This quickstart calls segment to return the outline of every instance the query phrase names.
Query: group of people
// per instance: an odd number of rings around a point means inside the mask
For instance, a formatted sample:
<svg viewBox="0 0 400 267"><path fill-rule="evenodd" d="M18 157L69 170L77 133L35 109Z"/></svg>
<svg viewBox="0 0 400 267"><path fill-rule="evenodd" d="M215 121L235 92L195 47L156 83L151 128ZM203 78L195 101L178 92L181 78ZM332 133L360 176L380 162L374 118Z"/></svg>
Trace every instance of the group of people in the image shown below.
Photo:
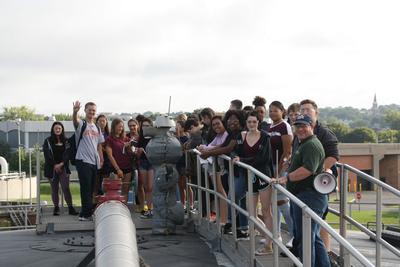
<svg viewBox="0 0 400 267"><path fill-rule="evenodd" d="M319 193L313 188L312 182L315 176L321 172L331 169L336 174L335 164L339 158L336 137L330 130L318 122L318 108L315 102L308 99L293 104L286 110L280 101L272 101L267 110L265 98L256 96L252 106L243 107L241 100L233 100L228 110L223 117L217 114L210 108L204 108L199 115L181 115L176 118L175 135L182 145L182 151L195 148L201 152L202 164L209 164L216 156L224 154L230 156L234 162L240 161L251 166L272 179L272 183L287 185L287 189L324 219L328 210L327 196ZM137 196L137 204L142 218L152 218L152 187L154 176L154 170L145 153L148 140L143 134L143 128L152 126L152 121L141 115L128 121L129 132L125 133L124 122L120 119L114 119L109 130L107 118L103 115L96 116L96 106L93 102L85 103L85 118L81 120L77 115L82 105L77 100L73 105L73 122L75 129L76 156L75 163L79 178L82 209L79 214L80 221L91 220L94 196L102 193L101 183L103 178L113 175L123 181L121 193L127 197L134 174L138 173ZM51 136L45 140L43 147L46 161L45 166L45 176L50 179L54 206L54 216L59 214L58 184L61 185L71 215L76 215L69 190L69 175L68 156L69 139L65 137L63 124L55 122L51 129ZM271 189L268 182L256 176L247 178L248 172L235 165L234 172L235 202L246 210L247 179L252 179L254 207L262 206L260 218L268 229L272 230ZM300 207L291 204L286 196L278 193L279 221L282 213L292 238L292 252L302 258L302 215ZM193 157L182 157L176 164L179 175L179 195L176 199L184 204L188 196L190 209L194 209L194 194L192 190L186 191L186 180L205 179L197 177L196 162ZM330 266L327 252L330 248L329 235L319 230L319 225L312 223L312 258L313 266ZM237 221L237 239L248 239L248 226L247 217L240 213L233 219L225 201L219 201L221 216L225 234L232 234L232 219ZM219 159L216 183L211 185L222 195L227 196L229 192L227 164ZM272 240L266 237L263 244L257 251L258 256L272 253ZM269 119L265 118L268 111Z"/></svg>
<svg viewBox="0 0 400 267"><path fill-rule="evenodd" d="M141 214L142 218L150 218L152 214L152 187L154 172L152 165L148 160L144 150L149 140L144 138L142 128L152 126L152 121L142 115L128 121L129 130L126 134L124 127L124 121L118 118L112 120L110 129L105 115L96 116L97 107L95 103L89 102L85 104L85 119L79 119L78 113L81 107L80 101L76 101L73 105L73 124L75 129L74 142L65 136L63 123L59 122L54 122L51 128L51 135L44 141L43 148L45 159L45 175L50 181L52 192L52 199L54 206L53 215L58 216L60 212L59 203L59 184L61 184L62 190L71 215L79 215L79 221L91 221L97 195L103 194L102 187L102 179L114 176L122 181L121 194L128 198L128 193L132 184L132 177L138 173L138 182L137 191ZM81 209L79 213L73 207L69 184L69 177L70 173L69 164L72 156L73 156L80 183ZM76 145L76 154L71 156L70 148Z"/></svg>
<svg viewBox="0 0 400 267"><path fill-rule="evenodd" d="M338 141L334 133L318 121L318 107L316 103L308 98L298 103L294 103L286 110L281 102L277 101L270 102L267 110L265 98L255 97L253 105L242 108L242 102L234 99L223 118L215 114L210 108L202 109L198 119L194 116L190 116L186 122L189 138L185 149L198 148L204 161L200 164L209 164L210 157L224 154L230 156L234 162L240 161L249 165L267 176L272 178L271 182L286 185L288 190L312 209L317 214L325 220L328 211L328 200L326 195L321 194L314 189L313 182L315 176L325 170L337 175L335 164L339 160ZM253 197L253 206L257 210L261 206L261 213L259 217L268 229L272 232L272 189L267 181L255 175L249 178L247 170L234 165L234 171L235 203L246 210L247 179L252 179ZM300 208L290 202L284 194L278 192L278 224L280 233L280 221L282 214L293 238L287 244L294 254L302 258L302 212ZM312 227L312 266L330 266L328 252L330 248L330 241L328 233L313 222ZM238 239L248 239L248 224L247 217L240 213L233 219L224 201L219 201L220 212L225 234L232 234L232 220L236 220L237 229L236 235ZM227 167L223 162L218 162L217 178L215 185L211 183L217 192L225 196L229 194L229 188ZM267 255L273 252L272 240L267 237L262 239L263 243L256 251L256 255ZM194 161L188 163L189 169L188 174L190 179L202 179L201 184L205 184L204 177L196 177ZM269 120L265 117L269 114Z"/></svg>

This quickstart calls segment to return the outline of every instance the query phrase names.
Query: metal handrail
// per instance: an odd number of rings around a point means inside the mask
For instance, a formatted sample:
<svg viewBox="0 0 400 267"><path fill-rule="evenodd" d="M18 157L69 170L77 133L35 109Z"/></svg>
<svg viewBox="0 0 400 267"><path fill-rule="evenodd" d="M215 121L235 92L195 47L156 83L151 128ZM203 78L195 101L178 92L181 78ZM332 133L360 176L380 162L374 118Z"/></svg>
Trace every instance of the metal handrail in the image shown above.
<svg viewBox="0 0 400 267"><path fill-rule="evenodd" d="M354 173L359 177L368 181L376 185L381 187L386 190L392 193L398 197L400 197L400 190L398 190L383 182L378 179L359 170L355 168L350 165L341 163L336 163L337 166L341 168L342 167Z"/></svg>
<svg viewBox="0 0 400 267"><path fill-rule="evenodd" d="M382 190L384 189L398 197L400 197L400 191L374 177L363 172L347 164L337 163L336 165L340 168L341 186L344 190L340 190L341 200L340 211L333 212L330 210L333 214L338 215L340 219L340 231L342 236L346 237L347 228L346 224L347 222L356 227L366 234L376 242L375 264L379 267L381 266L381 246L383 246L394 254L400 257L400 250L391 245L386 241L382 239ZM376 233L374 233L364 226L347 215L347 208L345 204L347 197L348 171L350 171L359 177L377 186L376 195ZM347 262L348 259L343 247L341 245L341 255Z"/></svg>
<svg viewBox="0 0 400 267"><path fill-rule="evenodd" d="M231 205L232 208L242 213L249 218L250 228L250 263L253 267L255 264L254 251L254 227L255 225L272 240L275 245L280 247L297 266L309 266L311 263L311 251L310 247L311 241L311 235L303 234L303 264L287 249L279 239L275 238L277 229L273 227L273 233L260 223L253 213L252 201L249 201L249 211L244 213L242 209L234 202L234 198L231 200L224 197L214 190L209 189L206 181L206 188L200 186L201 177L200 160L200 152L195 149L188 151L197 154L198 181L198 185L188 183L189 186L196 187L199 191L202 190L215 195L215 196L224 200ZM341 236L315 213L305 204L279 184L273 184L272 188L278 190L291 200L291 202L294 203L303 210L303 231L307 233L311 231L311 219L328 231L331 236L338 241L340 245L344 248L351 254L361 263L365 266L374 266L368 259L357 250L345 239ZM253 167L239 161L234 163L231 158L225 155L221 155L218 157L227 160L230 164L229 173L231 174L233 163L247 170L251 174L253 173L266 182L270 182L271 178L265 175ZM248 179L248 192L252 192L252 184L251 179ZM277 263L277 250L274 248L274 263ZM276 191L273 189L273 198L276 199ZM200 200L200 214L203 207ZM273 207L273 213L274 215L277 209ZM209 211L207 211L207 218L209 218ZM276 201L271 205L276 206ZM206 202L207 206L209 207L209 202ZM214 160L212 164L216 164ZM230 177L230 185L232 175Z"/></svg>

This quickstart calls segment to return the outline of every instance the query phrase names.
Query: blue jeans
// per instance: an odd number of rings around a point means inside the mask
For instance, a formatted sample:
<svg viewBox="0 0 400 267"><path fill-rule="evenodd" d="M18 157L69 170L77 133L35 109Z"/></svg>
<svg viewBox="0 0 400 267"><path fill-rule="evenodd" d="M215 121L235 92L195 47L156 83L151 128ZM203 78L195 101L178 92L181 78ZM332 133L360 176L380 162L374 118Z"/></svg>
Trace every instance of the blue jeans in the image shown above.
<svg viewBox="0 0 400 267"><path fill-rule="evenodd" d="M239 176L234 178L235 190L235 203L239 205L242 209L246 210L246 196L247 184L247 180L244 174L244 171L240 170L239 175ZM237 229L246 230L248 227L248 221L247 217L239 212L238 211L239 224L237 225ZM228 222L232 222L231 208L228 208Z"/></svg>
<svg viewBox="0 0 400 267"><path fill-rule="evenodd" d="M90 217L93 211L92 196L94 189L97 172L97 167L94 165L86 163L81 160L76 160L76 167L78 174L80 185L80 191L82 208L79 217Z"/></svg>
<svg viewBox="0 0 400 267"><path fill-rule="evenodd" d="M278 232L281 233L281 214L284 217L286 225L287 225L290 236L291 237L293 237L293 222L290 211L290 203L289 201L284 204L279 206L278 207L279 214L278 217Z"/></svg>
<svg viewBox="0 0 400 267"><path fill-rule="evenodd" d="M330 261L325 247L323 242L320 237L320 226L312 220L311 223L311 257L312 267L317 266L330 267ZM311 189L309 190L300 192L295 195L299 199L315 212L321 218L328 205L327 197ZM291 205L291 209L294 226L294 230L295 242L293 242L293 246L297 245L297 252L302 261L302 210L296 204Z"/></svg>

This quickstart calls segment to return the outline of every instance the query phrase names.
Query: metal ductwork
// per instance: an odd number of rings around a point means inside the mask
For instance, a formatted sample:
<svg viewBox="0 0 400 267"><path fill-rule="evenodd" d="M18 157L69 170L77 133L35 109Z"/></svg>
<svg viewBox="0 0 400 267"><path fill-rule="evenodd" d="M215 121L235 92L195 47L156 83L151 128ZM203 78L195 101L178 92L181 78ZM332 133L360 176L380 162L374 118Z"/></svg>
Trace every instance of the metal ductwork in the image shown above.
<svg viewBox="0 0 400 267"><path fill-rule="evenodd" d="M118 197L113 190L108 190L105 196L104 202L97 207L95 211L95 261L97 267L107 267L112 266L125 267L139 266L139 257L136 238L136 230L132 220L130 212L124 203L119 200ZM121 180L115 180L115 183L119 183L119 188L121 184ZM116 195L117 199L111 199Z"/></svg>
<svg viewBox="0 0 400 267"><path fill-rule="evenodd" d="M8 174L8 164L5 158L4 157L0 157L1 173L2 174Z"/></svg>

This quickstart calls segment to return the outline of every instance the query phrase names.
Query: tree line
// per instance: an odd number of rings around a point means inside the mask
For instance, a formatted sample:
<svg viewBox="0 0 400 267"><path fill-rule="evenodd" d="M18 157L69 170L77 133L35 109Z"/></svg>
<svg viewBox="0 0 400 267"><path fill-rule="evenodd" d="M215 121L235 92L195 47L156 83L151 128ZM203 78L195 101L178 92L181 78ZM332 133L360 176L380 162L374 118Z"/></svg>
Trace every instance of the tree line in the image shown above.
<svg viewBox="0 0 400 267"><path fill-rule="evenodd" d="M320 108L319 114L319 118L321 122L329 127L337 136L340 142L347 143L396 143L400 142L400 105L393 104L380 106L376 109L357 109L352 107ZM9 120L15 120L19 118L26 121L40 121L48 119L48 117L35 113L35 110L27 106L21 106L17 107L3 107L3 111L0 116L0 120L6 121ZM59 121L67 121L72 120L72 114L63 113L51 114ZM154 119L158 113L145 112L148 116ZM196 109L192 112L196 113L201 109Z"/></svg>

